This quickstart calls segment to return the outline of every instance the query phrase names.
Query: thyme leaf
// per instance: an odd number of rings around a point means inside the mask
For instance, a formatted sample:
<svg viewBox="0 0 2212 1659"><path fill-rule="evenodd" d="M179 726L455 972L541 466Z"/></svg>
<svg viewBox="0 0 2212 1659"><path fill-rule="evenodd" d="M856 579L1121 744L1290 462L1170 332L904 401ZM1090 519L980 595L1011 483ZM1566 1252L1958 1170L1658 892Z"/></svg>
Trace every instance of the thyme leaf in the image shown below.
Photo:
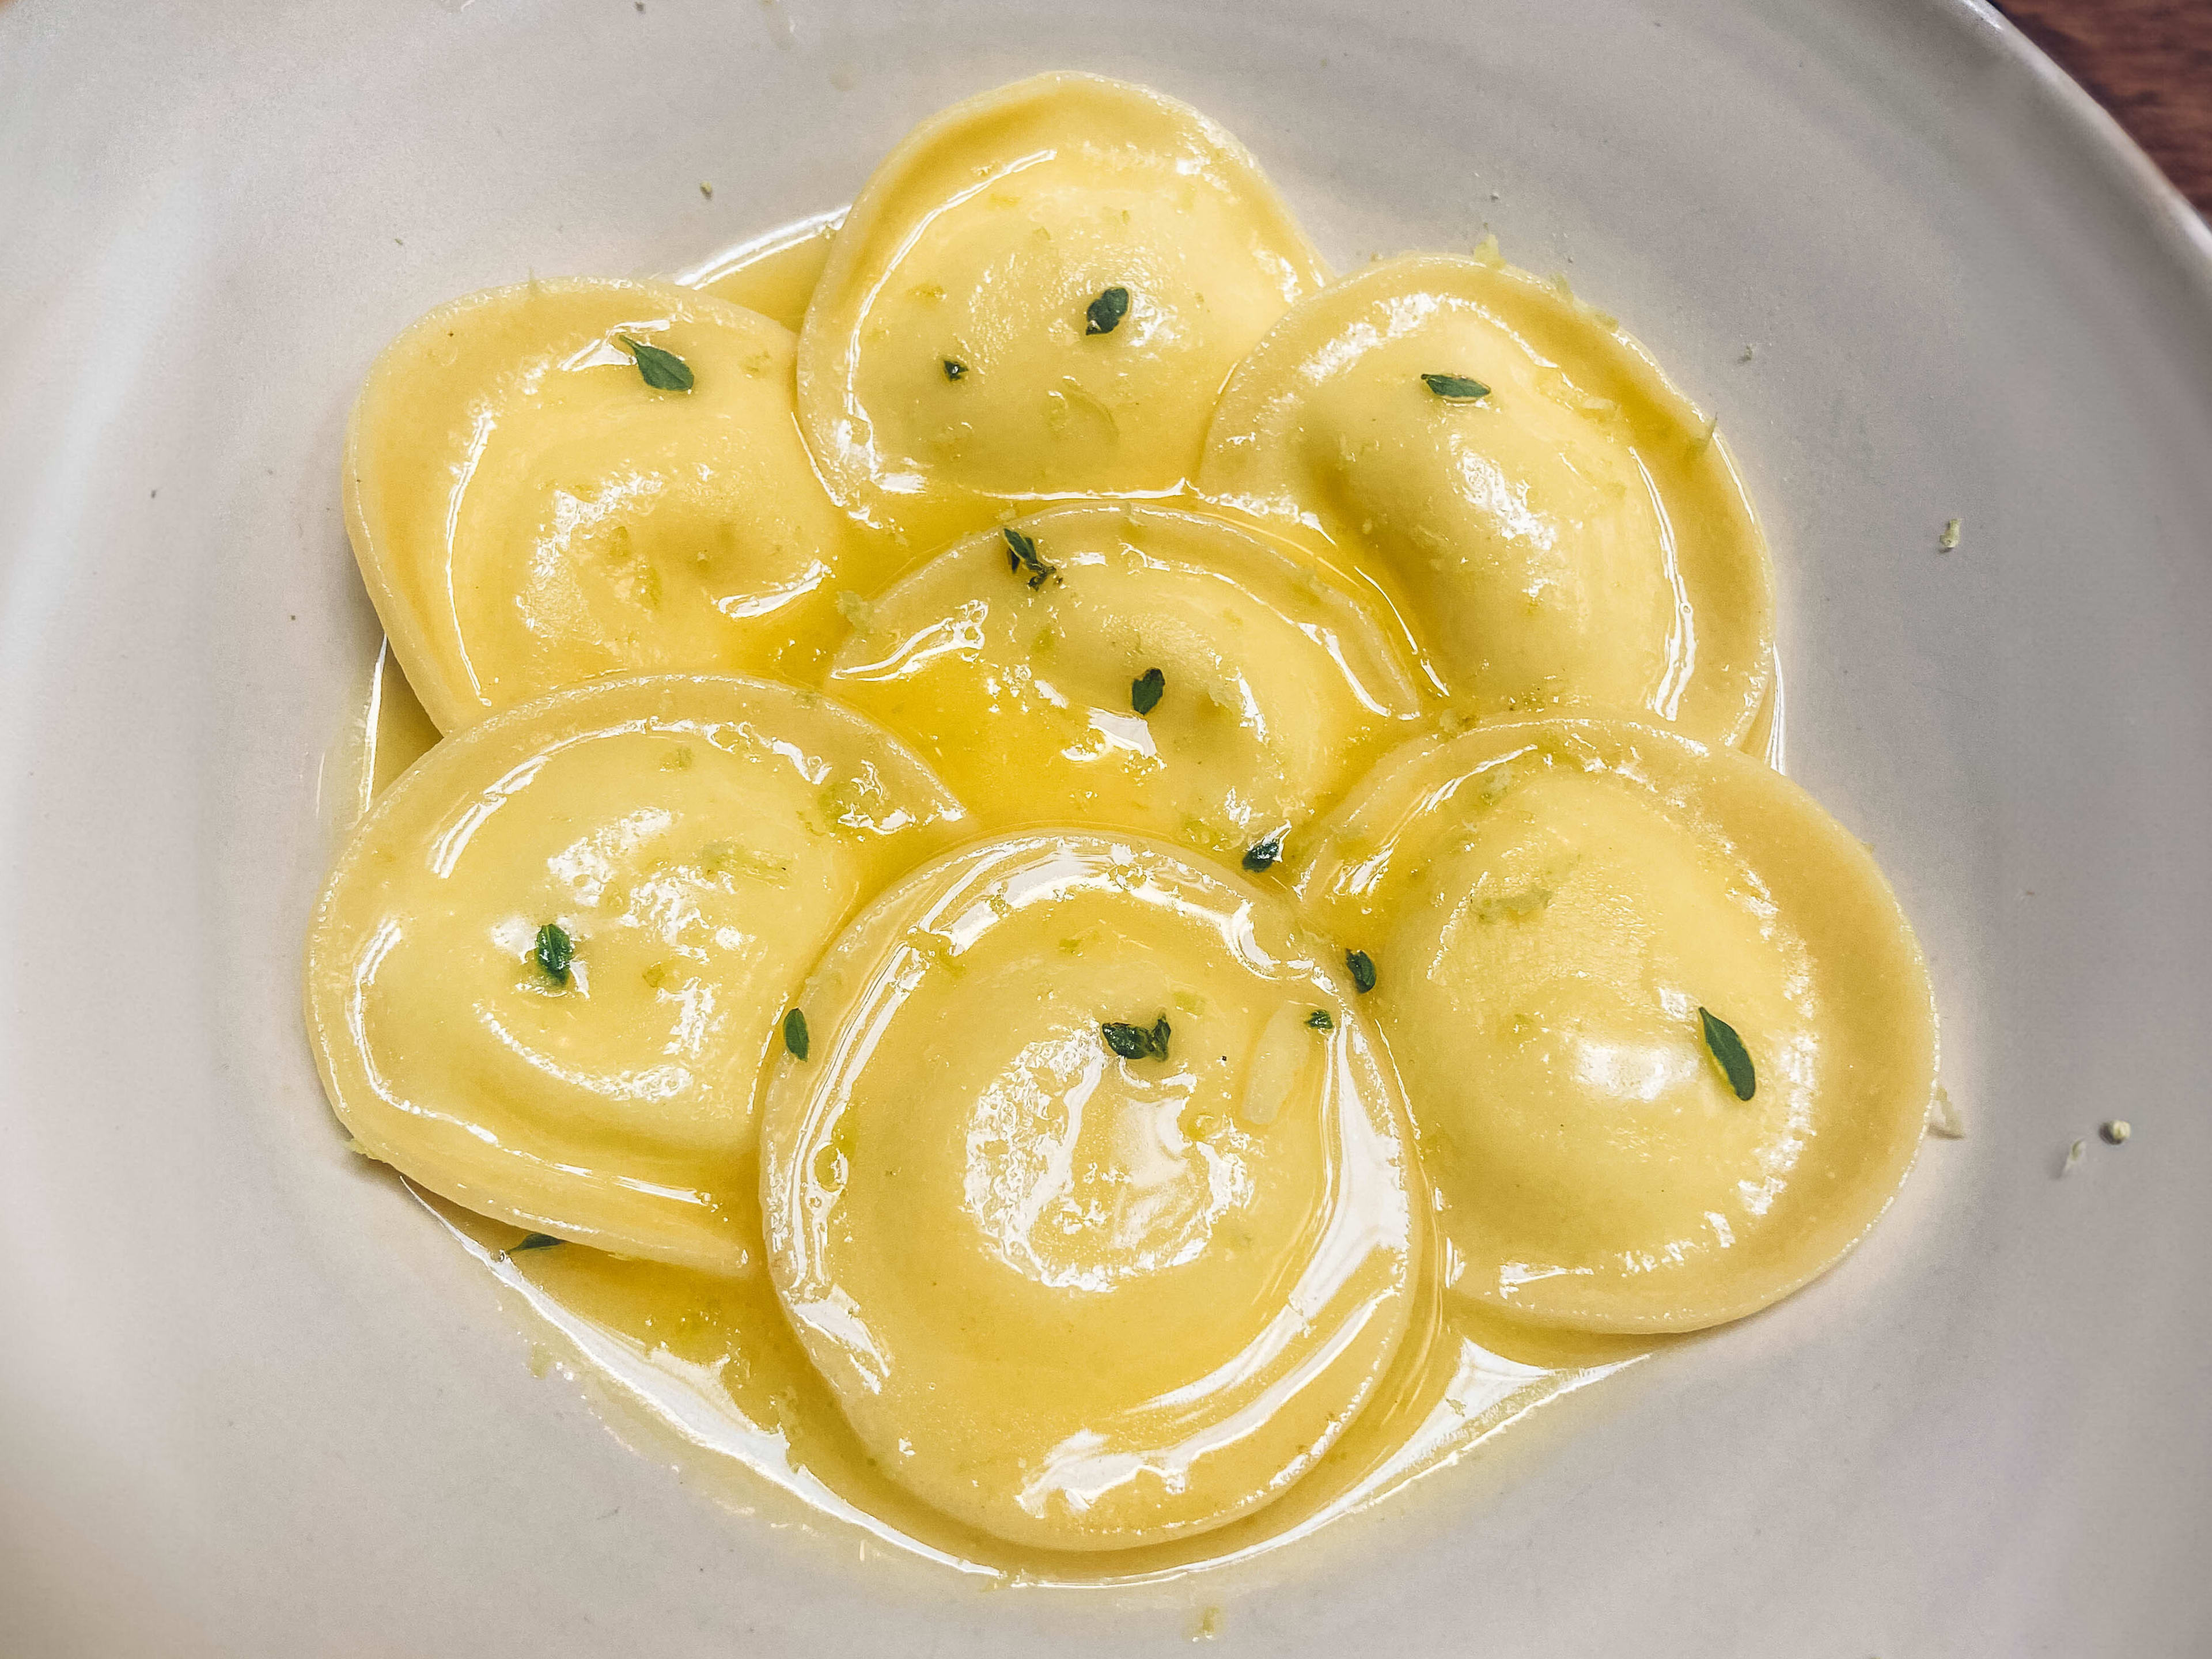
<svg viewBox="0 0 2212 1659"><path fill-rule="evenodd" d="M1130 295L1127 288L1116 285L1103 289L1086 307L1086 337L1110 333L1124 320L1130 308Z"/></svg>
<svg viewBox="0 0 2212 1659"><path fill-rule="evenodd" d="M1057 568L1040 558L1033 538L1009 526L1002 527L1002 534L1008 550L1010 570L1018 573L1025 569L1029 572L1025 584L1033 591L1041 588L1047 580L1058 577Z"/></svg>
<svg viewBox="0 0 2212 1659"><path fill-rule="evenodd" d="M690 392L695 385L695 374L684 360L665 349L626 335L616 337L629 349L643 380L648 386L660 390Z"/></svg>
<svg viewBox="0 0 2212 1659"><path fill-rule="evenodd" d="M556 922L546 922L538 930L532 955L543 971L556 982L565 986L571 979L571 967L575 953L575 945L570 935Z"/></svg>
<svg viewBox="0 0 2212 1659"><path fill-rule="evenodd" d="M1420 378L1431 392L1448 401L1474 401L1489 395L1491 389L1487 385L1470 378L1450 374L1423 374Z"/></svg>
<svg viewBox="0 0 2212 1659"><path fill-rule="evenodd" d="M1698 1010L1705 1045L1740 1102L1753 1099L1756 1087L1754 1067L1745 1047L1735 1029L1701 1006Z"/></svg>

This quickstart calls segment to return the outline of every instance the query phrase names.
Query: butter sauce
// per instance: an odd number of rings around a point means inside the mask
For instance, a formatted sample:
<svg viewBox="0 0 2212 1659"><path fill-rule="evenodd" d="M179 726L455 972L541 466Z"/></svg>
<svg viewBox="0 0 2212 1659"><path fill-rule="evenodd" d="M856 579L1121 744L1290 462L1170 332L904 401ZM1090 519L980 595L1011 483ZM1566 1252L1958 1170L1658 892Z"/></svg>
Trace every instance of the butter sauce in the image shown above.
<svg viewBox="0 0 2212 1659"><path fill-rule="evenodd" d="M1216 514L1157 503L1056 506L951 545L855 612L853 634L833 656L827 689L912 743L985 823L1009 828L1055 818L1170 836L1233 862L1256 842L1291 834L1330 805L1376 758L1413 732L1423 705L1413 666L1366 592L1297 560L1259 533ZM1036 547L1054 574L1034 586L1009 572L1008 532ZM1136 708L1136 681L1158 677L1145 708Z"/></svg>
<svg viewBox="0 0 2212 1659"><path fill-rule="evenodd" d="M748 241L683 271L671 280L728 301L773 319L797 334L846 211L840 210L805 219Z"/></svg>
<svg viewBox="0 0 2212 1659"><path fill-rule="evenodd" d="M806 982L749 995L748 1030L803 1004L814 1042L768 1050L761 1152L718 1146L719 1180L767 1199L714 1206L710 1243L500 1201L497 1182L408 1184L571 1360L619 1433L638 1425L723 1501L749 1510L770 1491L802 1525L994 1583L1141 1586L1263 1557L1451 1464L1510 1425L1743 1304L1648 1317L1499 1292L1478 1231L1482 1176L1446 1143L1465 1067L1419 1029L1489 922L1524 929L1546 907L1473 866L1597 849L1598 908L1767 898L1756 860L1698 840L1716 819L1698 744L1660 732L1618 769L1673 780L1657 817L1567 781L1487 852L1434 845L1417 802L1391 831L1419 867L1387 907L1338 883L1395 790L1480 745L1462 717L1560 702L1633 705L1783 760L1765 550L1724 448L1612 319L1497 261L1409 261L1335 287L1262 176L1226 133L1170 100L1087 76L1042 76L946 111L893 153L854 207L758 238L665 284L544 284L456 304L527 318L550 303L585 343L522 378L590 373L559 409L516 404L524 439L617 416L659 445L664 414L599 348L635 325L760 384L733 437L808 423L812 459L707 502L702 517L846 507L856 523L766 538L833 549L789 593L757 604L738 559L704 609L769 623L742 637L637 586L643 568L688 570L684 521L581 609L541 608L522 641L494 645L500 550L467 582L451 534L410 567L357 547L383 612L434 620L380 655L355 750L364 811L437 737L401 665L419 665L449 732L549 684L629 666L757 666L861 704L946 774L941 835L808 904L804 933L838 940ZM1287 366L1361 302L1450 321L1345 378L1304 417ZM1852 1201L1807 1225L1820 1263L1850 1242L1901 1175L1916 1066L1934 1052L1908 1031ZM1739 779L1728 787L1858 884L1835 940L1887 963L1911 934L1827 823ZM509 465L507 501L469 509L487 525L599 489L586 444L556 466ZM1805 980L1802 941L1753 927L1728 983ZM1433 521L1526 564L1522 593L1432 555ZM1589 1181L1600 1229L1643 1202L1577 1153L1542 1178ZM389 392L431 387L471 349L428 335ZM1553 686L1505 635L1531 617L1583 686ZM1101 1049L1105 1021L1158 1016L1159 1053ZM1380 945L1377 993L1352 992L1337 964L1350 939ZM1231 373L1254 444L1209 412ZM961 1282L952 1315L913 1294L920 1273ZM1750 1037L1823 1012L1784 994ZM666 792L624 761L596 793ZM1207 869L1145 835L1169 836L1256 878ZM1547 947L1567 964L1604 930L1593 922ZM1203 698L1225 715L1212 738L1178 727ZM1658 827L1648 868L1607 857ZM1020 721L1104 732L1046 744ZM991 630L963 608L989 574ZM1577 535L1597 550L1586 569L1558 557ZM1034 509L1098 489L1123 501ZM1003 1314L959 1329L958 1307Z"/></svg>
<svg viewBox="0 0 2212 1659"><path fill-rule="evenodd" d="M888 1476L854 1430L788 1322L766 1273L709 1273L572 1244L514 1251L527 1235L407 1182L410 1192L494 1279L538 1345L550 1340L579 1377L611 1431L650 1455L672 1457L684 1478L733 1510L753 1514L774 1493L769 1514L825 1539L855 1532L895 1554L992 1584L1130 1588L1171 1583L1194 1572L1249 1564L1407 1491L1549 1402L1613 1376L1670 1340L1543 1329L1438 1293L1431 1250L1413 1289L1411 1325L1361 1410L1297 1481L1259 1512L1192 1537L1100 1553L1023 1547L952 1519ZM397 665L380 651L350 759L362 809L431 748L437 736ZM767 1247L756 1231L744 1254L761 1262Z"/></svg>
<svg viewBox="0 0 2212 1659"><path fill-rule="evenodd" d="M550 1335L588 1380L612 1431L647 1440L640 1449L675 1457L681 1474L732 1508L751 1512L769 1492L787 1499L770 1512L833 1540L848 1529L894 1553L987 1582L1041 1587L1133 1587L1171 1583L1192 1573L1250 1564L1408 1490L1555 1400L1615 1375L1668 1341L1544 1333L1465 1307L1436 1309L1383 1374L1364 1409L1297 1483L1258 1513L1190 1539L1101 1553L1024 1548L954 1521L882 1474L792 1334L766 1279L728 1279L568 1246L507 1255L521 1234L418 1190L417 1196L503 1289L530 1325Z"/></svg>

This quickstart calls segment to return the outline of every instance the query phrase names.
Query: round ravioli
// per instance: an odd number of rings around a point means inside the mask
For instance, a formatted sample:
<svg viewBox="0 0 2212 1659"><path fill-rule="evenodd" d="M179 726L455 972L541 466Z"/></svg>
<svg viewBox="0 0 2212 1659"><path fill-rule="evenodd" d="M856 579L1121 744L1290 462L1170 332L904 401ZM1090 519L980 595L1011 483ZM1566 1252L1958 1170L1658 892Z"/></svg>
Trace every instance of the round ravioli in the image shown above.
<svg viewBox="0 0 2212 1659"><path fill-rule="evenodd" d="M619 672L772 672L799 678L813 672L841 625L835 602L841 587L873 586L878 548L828 499L815 475L793 415L794 337L781 325L719 299L670 285L574 278L529 283L475 295L436 309L402 334L379 358L353 410L347 438L344 503L357 561L400 661L433 719L447 732L562 684Z"/></svg>
<svg viewBox="0 0 2212 1659"><path fill-rule="evenodd" d="M1194 471L1215 398L1230 371L1294 301L1326 281L1323 266L1255 164L1234 138L1193 110L1141 88L1080 74L1047 74L976 97L925 122L878 167L839 233L800 334L800 410L807 436L832 493L863 516L940 541L986 520L1000 502L1079 494L1170 492Z"/></svg>
<svg viewBox="0 0 2212 1659"><path fill-rule="evenodd" d="M1056 818L1161 834L1231 858L1282 837L1327 806L1403 733L1418 699L1404 653L1357 593L1232 522L1210 514L1116 504L1056 507L955 544L855 616L855 630L832 661L831 689L914 743L988 827Z"/></svg>
<svg viewBox="0 0 2212 1659"><path fill-rule="evenodd" d="M1749 729L1772 676L1772 582L1762 534L1725 447L1639 346L1558 284L1480 258L1414 255L1379 264L1300 304L1252 353L1223 392L1199 483L1205 495L1318 535L1387 588L1419 623L1435 671L1477 715L1578 703L1664 719L1708 742L1736 743Z"/></svg>
<svg viewBox="0 0 2212 1659"><path fill-rule="evenodd" d="M1795 785L1749 757L1652 726L1582 719L1484 726L1392 757L1316 835L1320 856L1299 890L1318 923L1371 962L1374 989L1361 1002L1382 1030L1402 1077L1447 1243L1447 1275L1462 1293L1535 1320L1600 1331L1685 1331L1740 1317L1785 1295L1837 1261L1879 1216L1911 1165L1933 1093L1936 1039L1928 977L1911 929L1868 851Z"/></svg>
<svg viewBox="0 0 2212 1659"><path fill-rule="evenodd" d="M772 1278L807 1351L883 1470L948 1514L1001 1538L1044 1549L1097 1550L1197 1534L1265 1504L1322 1455L1375 1386L1407 1327L1418 1250L1409 1153L1396 1086L1331 968L1308 957L1285 904L1152 843L1057 831L988 842L939 861L869 908L826 956L805 993L813 1055L772 1063L762 1133L763 1196Z"/></svg>
<svg viewBox="0 0 2212 1659"><path fill-rule="evenodd" d="M961 811L922 763L888 734L823 699L763 682L699 676L603 680L509 710L441 744L401 780L356 830L331 876L310 929L306 995L310 1033L330 1099L362 1149L436 1193L483 1213L617 1253L726 1272L745 1268L755 1223L756 1085L799 980L844 918L887 880L945 843Z"/></svg>

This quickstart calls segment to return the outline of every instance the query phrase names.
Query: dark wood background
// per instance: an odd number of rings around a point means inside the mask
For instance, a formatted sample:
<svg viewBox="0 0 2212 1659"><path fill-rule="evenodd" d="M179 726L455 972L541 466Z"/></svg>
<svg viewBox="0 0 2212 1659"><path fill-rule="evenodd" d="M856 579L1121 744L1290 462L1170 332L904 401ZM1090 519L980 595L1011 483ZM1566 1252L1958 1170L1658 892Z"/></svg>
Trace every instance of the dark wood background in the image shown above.
<svg viewBox="0 0 2212 1659"><path fill-rule="evenodd" d="M1996 0L2001 9L2107 108L2200 210L2212 216L2212 0Z"/></svg>

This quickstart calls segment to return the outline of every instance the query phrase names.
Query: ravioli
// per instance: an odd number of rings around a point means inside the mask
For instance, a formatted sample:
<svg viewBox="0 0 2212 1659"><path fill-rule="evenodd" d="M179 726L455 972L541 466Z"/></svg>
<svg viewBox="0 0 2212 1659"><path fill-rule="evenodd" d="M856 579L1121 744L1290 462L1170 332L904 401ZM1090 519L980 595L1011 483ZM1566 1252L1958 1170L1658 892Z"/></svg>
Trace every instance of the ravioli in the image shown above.
<svg viewBox="0 0 2212 1659"><path fill-rule="evenodd" d="M442 742L403 778L357 828L336 866L311 925L306 974L309 1029L330 1100L362 1150L451 1200L520 1226L628 1255L729 1273L757 1265L756 1085L800 978L845 916L884 883L948 841L961 808L913 754L890 735L824 699L764 682L707 677L635 677L573 688L495 716Z"/></svg>
<svg viewBox="0 0 2212 1659"><path fill-rule="evenodd" d="M1877 1218L1910 1167L1932 1097L1937 1041L1928 979L1913 934L1869 853L1793 783L1739 752L1702 745L1657 726L1576 719L1500 724L1412 746L1384 763L1316 835L1320 856L1298 890L1316 924L1371 959L1376 984L1362 1002L1385 1035L1408 1094L1457 1291L1530 1320L1595 1331L1692 1330L1750 1314L1799 1286L1836 1261ZM1748 1066L1748 1098L1726 1071L1731 1033Z"/></svg>
<svg viewBox="0 0 2212 1659"><path fill-rule="evenodd" d="M418 320L376 361L346 434L346 522L389 640L356 742L361 812L309 926L305 1012L325 1091L356 1152L392 1164L468 1249L644 1413L639 1425L703 1484L745 1471L878 1544L1008 1583L1136 1585L1285 1546L1458 1458L1542 1401L1795 1291L1852 1248L1906 1175L1933 1098L1937 1030L1919 948L1868 852L1777 771L1784 738L1768 551L1725 442L1616 321L1497 257L1407 256L1336 283L1252 158L1219 126L1158 93L1085 74L1042 74L927 120L881 164L853 207L772 231L667 281L538 281L461 299Z"/></svg>
<svg viewBox="0 0 2212 1659"><path fill-rule="evenodd" d="M1256 845L1280 841L1329 804L1376 757L1401 738L1419 702L1403 648L1358 592L1223 517L1114 503L1056 507L956 544L855 614L855 631L832 660L831 689L915 744L988 827L1060 819L1165 835L1234 860Z"/></svg>
<svg viewBox="0 0 2212 1659"><path fill-rule="evenodd" d="M779 324L724 301L668 284L569 278L490 290L439 307L400 335L374 367L349 422L345 471L346 517L362 573L407 676L440 728L449 731L562 684L622 672L764 672L799 678L811 673L840 628L836 594L890 574L871 562L890 550L860 533L823 493L793 413L794 337ZM648 385L636 356L640 346L675 354L693 377L690 391Z"/></svg>
<svg viewBox="0 0 2212 1659"><path fill-rule="evenodd" d="M1321 1457L1371 1392L1406 1331L1419 1254L1413 1173L1396 1087L1332 964L1307 955L1286 905L1153 843L1057 832L986 842L932 865L866 911L823 960L804 995L815 1051L773 1062L762 1130L763 1197L772 1279L809 1355L882 1470L941 1510L1003 1540L1055 1551L1119 1547L1196 1534L1258 1509Z"/></svg>
<svg viewBox="0 0 2212 1659"><path fill-rule="evenodd" d="M808 440L832 494L860 516L911 534L923 550L991 519L999 505L1083 493L1172 492L1194 471L1213 402L1231 369L1294 301L1327 280L1320 260L1249 155L1227 133L1190 108L1143 88L1082 74L1047 74L967 100L923 123L878 167L840 230L800 334L800 412Z"/></svg>
<svg viewBox="0 0 2212 1659"><path fill-rule="evenodd" d="M1382 263L1301 303L1262 341L1228 384L1213 419L1198 488L1206 496L1314 535L1390 589L1420 625L1434 669L1476 716L1577 705L1664 719L1706 742L1736 743L1747 734L1772 677L1772 583L1763 538L1724 445L1639 346L1559 285L1484 259L1419 254Z"/></svg>

